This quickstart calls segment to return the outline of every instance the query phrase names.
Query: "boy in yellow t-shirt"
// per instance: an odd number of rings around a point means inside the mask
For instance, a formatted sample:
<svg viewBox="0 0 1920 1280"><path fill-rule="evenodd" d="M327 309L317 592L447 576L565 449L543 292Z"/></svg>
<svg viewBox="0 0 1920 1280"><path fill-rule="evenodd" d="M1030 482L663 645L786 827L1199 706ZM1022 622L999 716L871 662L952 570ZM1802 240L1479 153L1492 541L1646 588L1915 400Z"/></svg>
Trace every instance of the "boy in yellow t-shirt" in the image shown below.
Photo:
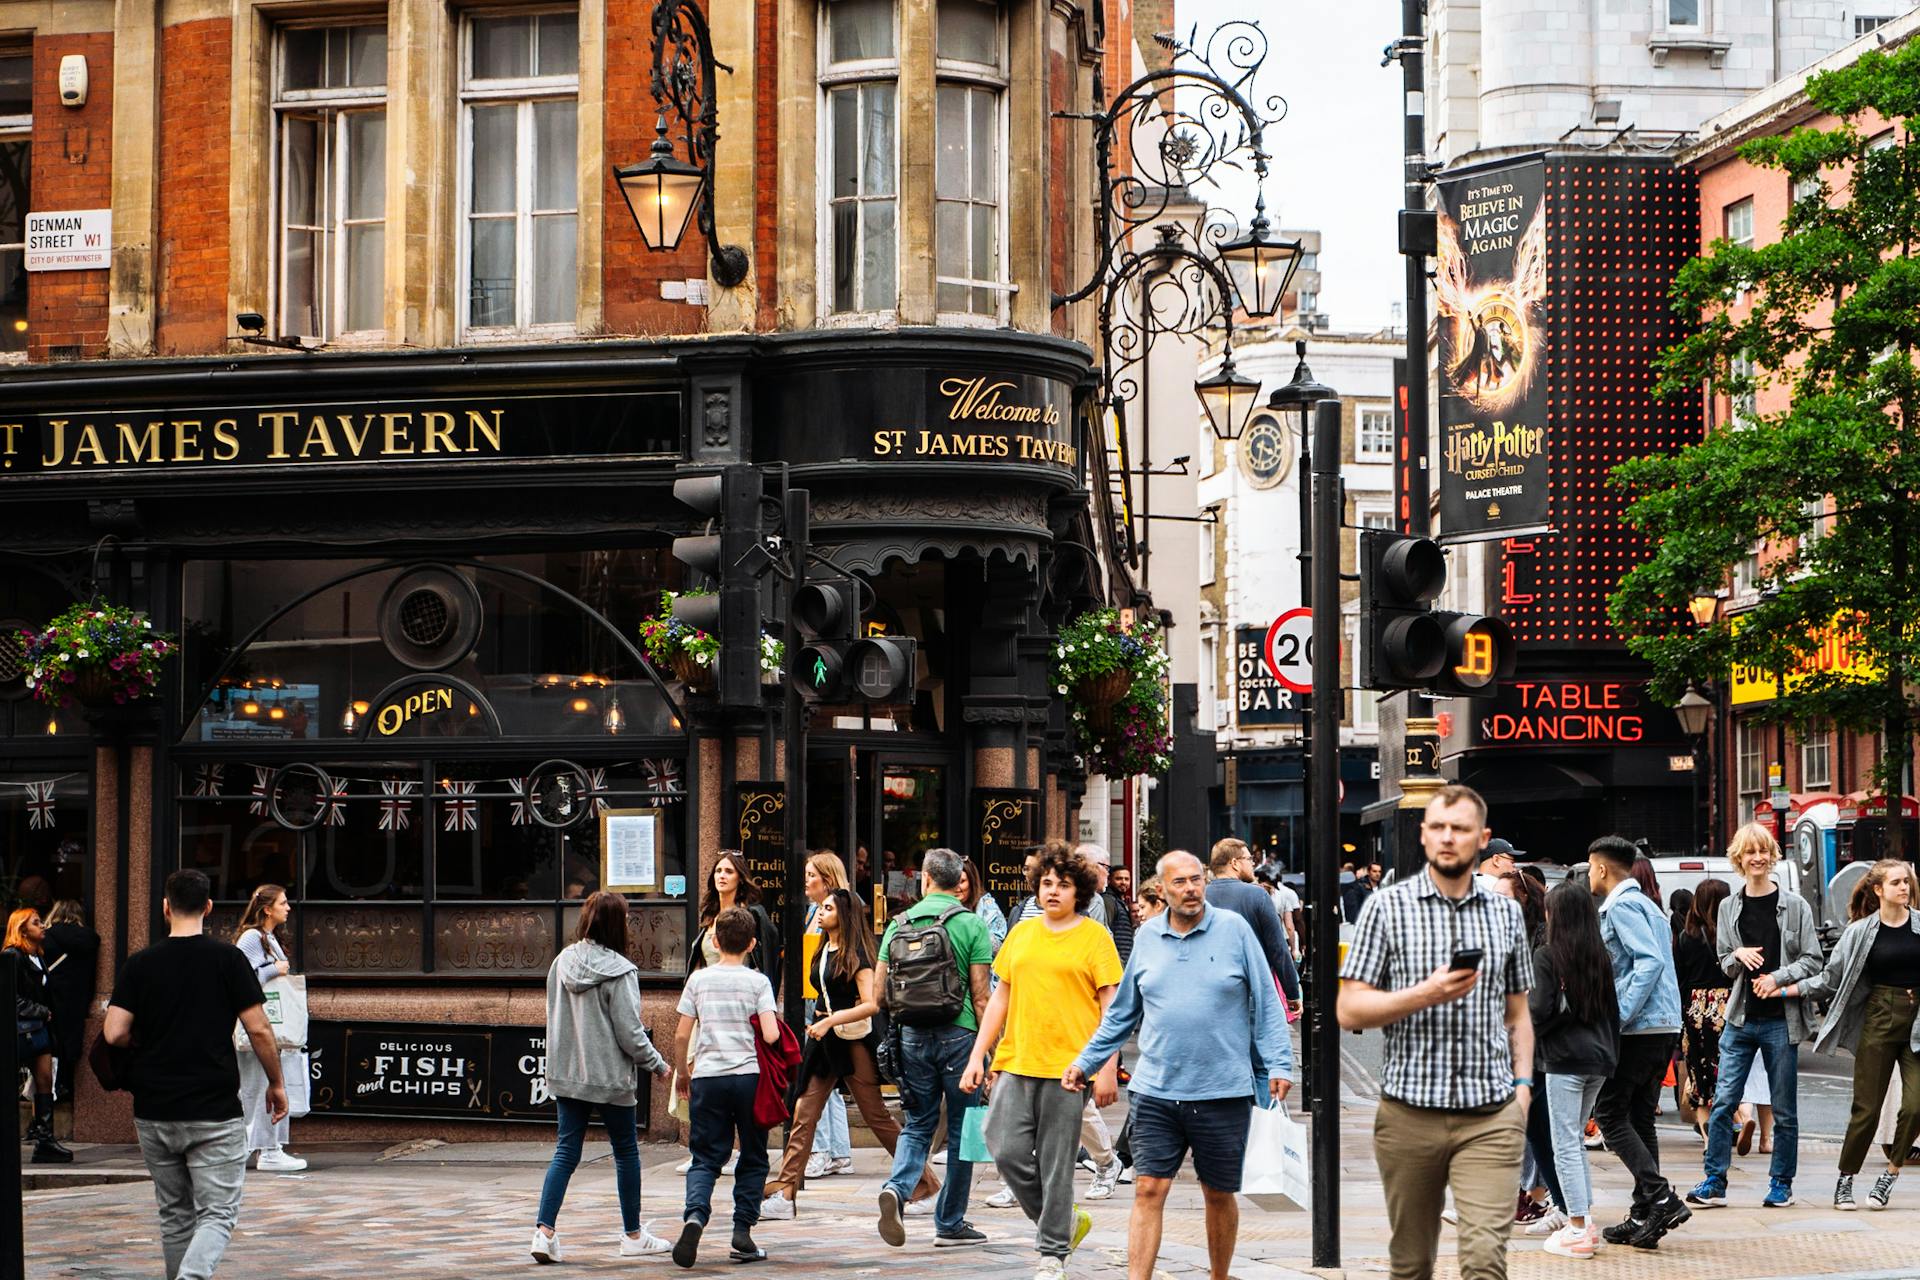
<svg viewBox="0 0 1920 1280"><path fill-rule="evenodd" d="M992 967L999 982L984 1013L962 1088L975 1089L988 1077L987 1056L997 1043L991 1069L995 1074L986 1124L986 1140L1001 1176L1028 1217L1037 1224L1036 1246L1043 1259L1036 1280L1065 1276L1065 1260L1091 1227L1091 1218L1073 1204L1073 1179L1084 1097L1061 1086L1061 1076L1093 1036L1123 972L1112 937L1106 929L1081 913L1097 892L1097 874L1074 854L1044 854L1029 879L1043 914L1019 923L1008 935ZM1094 1079L1096 1104L1106 1106L1117 1096L1117 1063L1109 1060Z"/></svg>

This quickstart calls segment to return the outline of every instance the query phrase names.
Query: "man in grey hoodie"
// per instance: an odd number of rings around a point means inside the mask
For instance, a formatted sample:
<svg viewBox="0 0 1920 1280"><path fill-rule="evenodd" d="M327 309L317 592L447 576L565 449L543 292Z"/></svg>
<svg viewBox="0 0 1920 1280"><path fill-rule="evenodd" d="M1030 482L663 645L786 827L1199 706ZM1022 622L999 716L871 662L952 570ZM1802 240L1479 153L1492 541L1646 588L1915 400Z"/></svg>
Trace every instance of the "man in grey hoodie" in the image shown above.
<svg viewBox="0 0 1920 1280"><path fill-rule="evenodd" d="M558 1141L544 1184L529 1253L539 1263L562 1261L554 1227L570 1178L579 1162L585 1127L597 1106L612 1149L624 1232L617 1245L620 1256L662 1255L672 1247L640 1224L641 1174L637 1142L636 1111L640 1070L665 1078L671 1069L652 1043L642 1023L637 967L627 957L627 904L620 894L597 892L584 903L572 943L552 962L547 979L546 1080L559 1112Z"/></svg>

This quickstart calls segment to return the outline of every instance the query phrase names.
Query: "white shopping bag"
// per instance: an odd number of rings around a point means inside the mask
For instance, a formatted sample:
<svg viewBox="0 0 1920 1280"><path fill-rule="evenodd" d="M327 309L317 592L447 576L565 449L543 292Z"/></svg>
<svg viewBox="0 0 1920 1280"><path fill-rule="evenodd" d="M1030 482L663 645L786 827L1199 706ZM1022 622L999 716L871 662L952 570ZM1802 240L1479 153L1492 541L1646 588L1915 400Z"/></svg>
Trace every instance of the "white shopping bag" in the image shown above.
<svg viewBox="0 0 1920 1280"><path fill-rule="evenodd" d="M1240 1193L1269 1212L1306 1212L1311 1208L1312 1188L1307 1152L1307 1134L1283 1103L1270 1108L1255 1107L1252 1114Z"/></svg>
<svg viewBox="0 0 1920 1280"><path fill-rule="evenodd" d="M284 1086L289 1100L289 1119L297 1119L306 1116L310 1111L311 1068L309 1055L303 1051L288 1051L282 1053L280 1058Z"/></svg>
<svg viewBox="0 0 1920 1280"><path fill-rule="evenodd" d="M305 1049L307 1043L308 1020L306 984L304 975L281 975L263 985L264 1011L281 1050Z"/></svg>

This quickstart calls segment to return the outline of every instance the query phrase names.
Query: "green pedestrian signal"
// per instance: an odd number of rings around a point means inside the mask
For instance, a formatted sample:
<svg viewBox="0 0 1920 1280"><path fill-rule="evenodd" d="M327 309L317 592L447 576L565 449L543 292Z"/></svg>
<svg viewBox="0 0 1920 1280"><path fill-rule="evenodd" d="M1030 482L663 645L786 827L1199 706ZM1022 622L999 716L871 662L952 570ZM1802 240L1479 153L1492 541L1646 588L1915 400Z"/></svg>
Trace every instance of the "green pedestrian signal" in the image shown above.
<svg viewBox="0 0 1920 1280"><path fill-rule="evenodd" d="M827 683L828 675L827 665L823 657L816 654L813 667L813 683L816 688L822 687Z"/></svg>

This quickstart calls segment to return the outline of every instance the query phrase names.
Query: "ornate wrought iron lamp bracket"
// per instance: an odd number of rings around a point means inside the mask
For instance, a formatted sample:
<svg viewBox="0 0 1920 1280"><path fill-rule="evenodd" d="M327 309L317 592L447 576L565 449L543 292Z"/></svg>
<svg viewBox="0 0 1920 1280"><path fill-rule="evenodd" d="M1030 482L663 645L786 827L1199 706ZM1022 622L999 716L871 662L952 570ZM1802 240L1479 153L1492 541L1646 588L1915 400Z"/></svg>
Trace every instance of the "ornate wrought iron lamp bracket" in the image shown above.
<svg viewBox="0 0 1920 1280"><path fill-rule="evenodd" d="M716 60L708 21L694 0L658 0L650 19L655 52L649 82L658 111L656 149L669 146L669 112L673 118L690 162L707 174L695 213L696 224L709 244L713 276L719 285L730 288L740 285L748 276L749 260L746 251L737 245L718 243L714 217L714 162L719 134L715 77L718 70L732 74L733 68Z"/></svg>

